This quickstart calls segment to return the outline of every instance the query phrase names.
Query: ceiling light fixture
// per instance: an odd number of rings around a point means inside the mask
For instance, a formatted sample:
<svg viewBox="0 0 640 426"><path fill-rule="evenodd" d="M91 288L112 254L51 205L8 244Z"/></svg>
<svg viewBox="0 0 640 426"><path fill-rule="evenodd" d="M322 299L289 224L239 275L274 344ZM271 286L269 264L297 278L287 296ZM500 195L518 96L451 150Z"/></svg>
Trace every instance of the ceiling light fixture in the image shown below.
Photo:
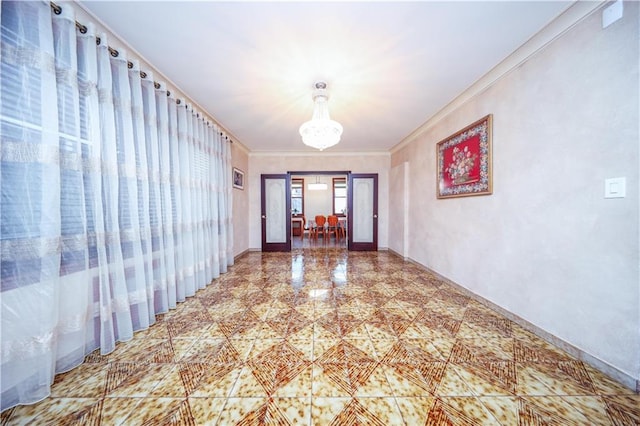
<svg viewBox="0 0 640 426"><path fill-rule="evenodd" d="M311 190L326 190L328 189L328 185L326 183L322 183L319 181L319 177L316 177L316 182L314 183L309 183L308 185L308 189Z"/></svg>
<svg viewBox="0 0 640 426"><path fill-rule="evenodd" d="M330 119L328 107L328 94L326 82L316 82L312 97L314 102L313 118L300 126L299 131L304 144L317 149L321 151L335 145L339 142L344 128L337 122Z"/></svg>

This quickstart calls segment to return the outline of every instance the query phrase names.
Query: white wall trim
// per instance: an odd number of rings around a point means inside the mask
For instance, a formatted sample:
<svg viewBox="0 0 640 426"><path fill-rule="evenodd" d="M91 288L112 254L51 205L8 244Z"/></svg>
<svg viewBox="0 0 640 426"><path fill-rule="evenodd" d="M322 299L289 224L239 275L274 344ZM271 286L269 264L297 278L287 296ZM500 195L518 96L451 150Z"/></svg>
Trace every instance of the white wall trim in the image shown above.
<svg viewBox="0 0 640 426"><path fill-rule="evenodd" d="M239 148L242 152L248 156L250 155L250 150L243 144L236 139L233 139L232 141L235 146Z"/></svg>
<svg viewBox="0 0 640 426"><path fill-rule="evenodd" d="M236 262L249 253L250 251L251 250L247 249L242 252L234 256L234 262Z"/></svg>
<svg viewBox="0 0 640 426"><path fill-rule="evenodd" d="M607 1L600 0L596 1L576 1L561 14L521 46L504 60L497 65L435 114L427 119L427 121L389 150L392 154L403 148L439 122L449 114L459 108L473 98L492 86L498 81L527 61L538 52L568 31L596 10L604 5Z"/></svg>

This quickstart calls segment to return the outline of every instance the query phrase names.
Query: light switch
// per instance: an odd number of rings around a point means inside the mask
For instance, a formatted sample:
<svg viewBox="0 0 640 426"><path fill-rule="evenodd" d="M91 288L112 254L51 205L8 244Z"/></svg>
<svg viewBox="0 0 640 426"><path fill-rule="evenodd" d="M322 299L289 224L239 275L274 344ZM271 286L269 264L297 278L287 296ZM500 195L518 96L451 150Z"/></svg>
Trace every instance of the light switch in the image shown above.
<svg viewBox="0 0 640 426"><path fill-rule="evenodd" d="M624 198L626 195L626 177L620 177L618 178L613 178L605 179L605 198Z"/></svg>

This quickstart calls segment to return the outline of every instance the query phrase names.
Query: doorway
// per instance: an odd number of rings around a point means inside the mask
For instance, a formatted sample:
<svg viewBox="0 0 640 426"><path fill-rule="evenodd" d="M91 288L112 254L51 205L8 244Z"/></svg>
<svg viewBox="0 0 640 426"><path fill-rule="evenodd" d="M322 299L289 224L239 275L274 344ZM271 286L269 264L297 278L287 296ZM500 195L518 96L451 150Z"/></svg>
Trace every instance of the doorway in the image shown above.
<svg viewBox="0 0 640 426"><path fill-rule="evenodd" d="M346 229L346 237L339 242L351 250L377 250L378 218L378 174L355 174L348 171L291 171L285 174L277 174L261 175L261 195L262 251L289 251L293 248L303 248L305 243L310 247L309 223L317 215L327 216L332 214L338 217L342 226ZM323 247L331 240L313 241ZM339 243L337 237L333 244Z"/></svg>
<svg viewBox="0 0 640 426"><path fill-rule="evenodd" d="M349 172L290 172L291 178L291 209L292 225L291 240L293 249L322 247L347 248L346 234L343 238L343 231L348 231L347 222L347 187ZM319 233L314 235L313 231L318 216L322 216L328 221L330 216L335 216L339 224L331 228L332 232L327 234Z"/></svg>

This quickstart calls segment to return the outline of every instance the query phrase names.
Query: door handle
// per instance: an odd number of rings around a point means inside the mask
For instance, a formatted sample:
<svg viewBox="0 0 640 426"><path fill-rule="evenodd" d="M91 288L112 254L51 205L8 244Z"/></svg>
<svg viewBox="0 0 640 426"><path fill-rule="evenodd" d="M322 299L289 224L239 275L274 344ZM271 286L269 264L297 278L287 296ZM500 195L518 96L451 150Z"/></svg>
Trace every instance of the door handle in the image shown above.
<svg viewBox="0 0 640 426"><path fill-rule="evenodd" d="M262 217L261 215L262 219L266 219L266 215L262 215Z"/></svg>
<svg viewBox="0 0 640 426"><path fill-rule="evenodd" d="M375 214L374 213L373 218L377 218L376 219L379 217L377 216L379 215Z"/></svg>

